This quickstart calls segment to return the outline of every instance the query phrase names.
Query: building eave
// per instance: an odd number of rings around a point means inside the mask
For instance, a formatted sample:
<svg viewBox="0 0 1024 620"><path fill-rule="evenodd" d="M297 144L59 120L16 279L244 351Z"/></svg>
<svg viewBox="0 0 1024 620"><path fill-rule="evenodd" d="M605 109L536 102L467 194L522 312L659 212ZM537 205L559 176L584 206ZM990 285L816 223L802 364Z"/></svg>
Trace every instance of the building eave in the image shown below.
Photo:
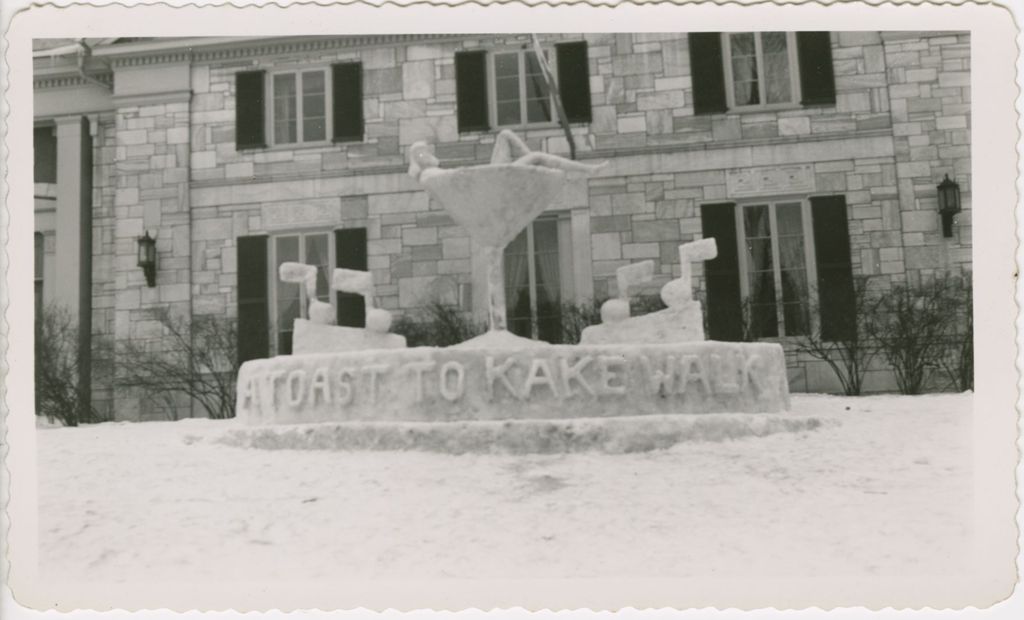
<svg viewBox="0 0 1024 620"><path fill-rule="evenodd" d="M460 38L467 35L453 34L429 34L377 34L330 36L254 37L196 37L101 45L92 49L91 58L105 62L113 67L146 65L187 60L206 61L223 59L342 48L356 48L398 44L429 40L433 41ZM46 71L45 62L59 66L71 63L70 57L56 57L44 50L34 53L37 75Z"/></svg>

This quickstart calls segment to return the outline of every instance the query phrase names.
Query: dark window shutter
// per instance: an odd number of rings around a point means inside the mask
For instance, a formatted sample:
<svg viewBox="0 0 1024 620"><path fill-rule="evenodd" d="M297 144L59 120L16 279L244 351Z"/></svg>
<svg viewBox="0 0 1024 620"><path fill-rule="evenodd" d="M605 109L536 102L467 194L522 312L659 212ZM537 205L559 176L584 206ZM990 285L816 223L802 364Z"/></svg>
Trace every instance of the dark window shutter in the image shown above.
<svg viewBox="0 0 1024 620"><path fill-rule="evenodd" d="M717 257L710 261L705 262L705 275L707 295L707 307L705 311L708 318L709 339L723 341L743 341L743 323L739 264L734 203L701 205L702 234L704 238L715 238L717 247Z"/></svg>
<svg viewBox="0 0 1024 620"><path fill-rule="evenodd" d="M725 112L727 108L725 77L720 33L716 32L688 34L695 114L709 114Z"/></svg>
<svg viewBox="0 0 1024 620"><path fill-rule="evenodd" d="M477 131L489 129L487 87L486 51L469 51L455 53L456 96L459 132Z"/></svg>
<svg viewBox="0 0 1024 620"><path fill-rule="evenodd" d="M362 141L364 129L362 85L362 64L358 62L350 63L336 64L332 66L333 120L333 138L334 142L353 141Z"/></svg>
<svg viewBox="0 0 1024 620"><path fill-rule="evenodd" d="M238 299L237 352L239 364L252 359L266 358L269 354L269 312L268 289L268 237L264 235L240 237L237 240L237 295Z"/></svg>
<svg viewBox="0 0 1024 620"><path fill-rule="evenodd" d="M335 230L335 241L336 267L358 270L367 270L367 228L352 228ZM362 295L340 292L337 295L337 324L342 326L359 327L365 327L365 301Z"/></svg>
<svg viewBox="0 0 1024 620"><path fill-rule="evenodd" d="M266 147L265 130L265 110L264 71L237 72L235 93L236 99L236 150L258 148Z"/></svg>
<svg viewBox="0 0 1024 620"><path fill-rule="evenodd" d="M832 57L831 40L829 32L798 32L796 35L801 88L803 105L830 105L836 102L834 77Z"/></svg>
<svg viewBox="0 0 1024 620"><path fill-rule="evenodd" d="M55 126L43 126L34 128L34 182L41 183L57 183L57 148Z"/></svg>
<svg viewBox="0 0 1024 620"><path fill-rule="evenodd" d="M845 339L856 336L856 312L846 203L844 195L811 197L812 225L815 245L821 329L821 337L826 340Z"/></svg>
<svg viewBox="0 0 1024 620"><path fill-rule="evenodd" d="M556 50L558 81L558 88L568 120L572 123L588 123L592 121L588 53L587 41L557 43Z"/></svg>

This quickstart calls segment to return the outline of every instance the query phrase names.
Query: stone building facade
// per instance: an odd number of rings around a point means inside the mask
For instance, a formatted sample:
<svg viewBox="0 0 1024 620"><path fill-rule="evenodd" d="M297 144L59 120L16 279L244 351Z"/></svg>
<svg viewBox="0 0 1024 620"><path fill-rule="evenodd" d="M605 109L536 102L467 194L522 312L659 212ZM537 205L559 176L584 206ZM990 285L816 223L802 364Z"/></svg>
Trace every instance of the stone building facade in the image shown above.
<svg viewBox="0 0 1024 620"><path fill-rule="evenodd" d="M437 300L479 317L484 311L485 277L469 238L407 174L406 150L419 139L432 143L443 168L487 162L497 129L512 128L534 149L568 156L569 145L543 84L530 35L384 35L296 38L88 40L90 56L79 71L74 57L39 49L35 76L37 297L75 307L88 297L93 338L159 342L164 336L152 310L164 306L181 317L228 316L262 333L243 346L246 358L288 351L288 328L301 294L274 279L275 265L285 259L371 270L379 306L404 314ZM711 337L734 337L741 304L759 318L755 336L781 340L828 323L827 309L806 317L823 289L863 275L882 286L971 269L970 44L966 32L837 32L829 33L544 34L539 42L563 90L578 160L609 163L598 175L570 182L557 202L510 247L506 262L512 324L524 334L549 338L556 303L602 299L614 294L617 267L653 258L657 274L649 293L679 273L678 244L714 234L723 257L694 272L708 303ZM106 379L94 379L94 400L119 420L162 416ZM838 387L826 367L789 350L791 389L832 392ZM943 236L935 188L946 175L960 184L963 208L949 237ZM136 264L137 239L147 231L156 237L159 266L151 288ZM359 322L354 305L325 291L322 299L337 304L341 322ZM892 387L886 372L870 375L869 390Z"/></svg>

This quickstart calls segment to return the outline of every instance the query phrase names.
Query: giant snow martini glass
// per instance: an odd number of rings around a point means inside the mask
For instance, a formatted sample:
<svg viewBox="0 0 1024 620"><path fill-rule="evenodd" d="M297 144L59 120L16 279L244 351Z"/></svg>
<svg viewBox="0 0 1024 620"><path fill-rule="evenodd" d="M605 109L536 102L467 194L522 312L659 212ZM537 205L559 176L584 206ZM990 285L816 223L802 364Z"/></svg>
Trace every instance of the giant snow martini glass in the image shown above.
<svg viewBox="0 0 1024 620"><path fill-rule="evenodd" d="M479 247L487 266L488 308L489 327L491 331L506 330L507 324L503 264L503 253L506 246L532 221L552 203L564 186L567 173L558 169L513 163L509 164L491 164L447 170L432 168L423 171L419 179L426 189L465 230Z"/></svg>
<svg viewBox="0 0 1024 620"><path fill-rule="evenodd" d="M479 246L487 264L488 310L490 332L504 331L507 327L503 266L503 250L522 230L552 203L564 187L567 171L591 174L605 164L588 165L545 153L530 151L526 144L511 131L505 130L497 134L490 164L443 170L425 142L414 143L409 149L410 175L417 179Z"/></svg>

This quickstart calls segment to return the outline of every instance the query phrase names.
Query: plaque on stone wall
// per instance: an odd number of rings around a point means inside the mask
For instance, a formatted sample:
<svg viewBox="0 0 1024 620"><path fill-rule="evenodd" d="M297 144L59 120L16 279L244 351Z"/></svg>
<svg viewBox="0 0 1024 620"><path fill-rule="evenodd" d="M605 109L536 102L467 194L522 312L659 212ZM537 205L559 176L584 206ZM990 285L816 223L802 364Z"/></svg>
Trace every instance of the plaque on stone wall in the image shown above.
<svg viewBox="0 0 1024 620"><path fill-rule="evenodd" d="M279 202L271 204L267 204L262 207L262 219L263 227L267 230L292 229L320 226L332 226L341 223L341 208L340 197L312 199L300 201Z"/></svg>
<svg viewBox="0 0 1024 620"><path fill-rule="evenodd" d="M812 164L760 167L730 170L726 171L726 181L728 196L732 198L775 195L784 194L807 193L815 191L815 179Z"/></svg>

